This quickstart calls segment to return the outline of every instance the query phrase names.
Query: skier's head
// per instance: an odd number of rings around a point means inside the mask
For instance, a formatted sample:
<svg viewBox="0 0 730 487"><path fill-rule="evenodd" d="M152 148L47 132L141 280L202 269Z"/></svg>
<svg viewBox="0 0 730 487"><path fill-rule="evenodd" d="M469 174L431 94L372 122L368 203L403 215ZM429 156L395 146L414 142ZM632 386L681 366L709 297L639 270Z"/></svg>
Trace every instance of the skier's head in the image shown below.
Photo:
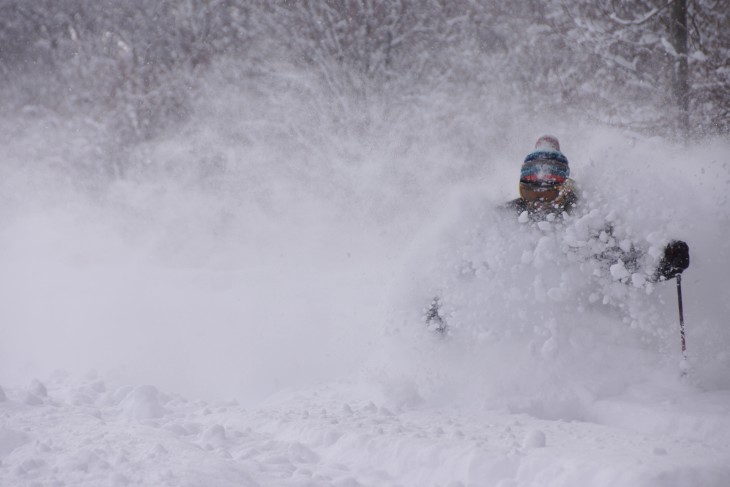
<svg viewBox="0 0 730 487"><path fill-rule="evenodd" d="M566 183L569 179L570 170L567 158L561 153L558 139L554 136L544 135L537 140L534 151L527 155L521 168L520 185L520 195L528 205L537 206L559 203L560 196L564 193Z"/></svg>

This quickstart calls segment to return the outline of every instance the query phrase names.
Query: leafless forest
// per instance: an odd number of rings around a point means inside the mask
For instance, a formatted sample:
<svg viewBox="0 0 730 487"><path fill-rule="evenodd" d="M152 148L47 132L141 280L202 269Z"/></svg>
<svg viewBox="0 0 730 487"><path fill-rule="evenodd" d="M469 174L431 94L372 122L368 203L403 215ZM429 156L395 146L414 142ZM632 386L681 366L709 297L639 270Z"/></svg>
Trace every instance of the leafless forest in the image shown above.
<svg viewBox="0 0 730 487"><path fill-rule="evenodd" d="M247 101L236 106L239 131L230 134L242 143L262 136L269 145L325 147L322 136L377 138L379 133L410 119L416 124L439 124L438 135L448 139L452 132L465 133L459 150L467 154L499 141L505 126L533 116L619 127L639 133L684 139L730 134L730 4L729 0L547 1L407 0L270 1L254 0L33 0L1 0L0 5L0 67L2 116L17 133L42 121L67 130L83 149L100 157L77 157L74 170L114 179L130 177L141 160L137 148L195 122L194 114L210 109L211 92L219 95L216 102L226 106L225 93L245 93ZM200 158L206 172L220 171L224 157L211 152ZM61 136L60 145L70 144L68 136Z"/></svg>

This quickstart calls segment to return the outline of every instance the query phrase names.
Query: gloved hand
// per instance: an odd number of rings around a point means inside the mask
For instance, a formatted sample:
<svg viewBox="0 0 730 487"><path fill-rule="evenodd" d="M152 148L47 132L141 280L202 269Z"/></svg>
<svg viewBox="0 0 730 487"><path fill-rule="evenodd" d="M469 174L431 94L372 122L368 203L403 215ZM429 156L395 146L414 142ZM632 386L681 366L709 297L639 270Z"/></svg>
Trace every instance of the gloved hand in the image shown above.
<svg viewBox="0 0 730 487"><path fill-rule="evenodd" d="M656 273L657 280L660 278L669 279L673 278L688 268L690 261L688 245L684 241L673 240L664 248L664 254L657 268Z"/></svg>

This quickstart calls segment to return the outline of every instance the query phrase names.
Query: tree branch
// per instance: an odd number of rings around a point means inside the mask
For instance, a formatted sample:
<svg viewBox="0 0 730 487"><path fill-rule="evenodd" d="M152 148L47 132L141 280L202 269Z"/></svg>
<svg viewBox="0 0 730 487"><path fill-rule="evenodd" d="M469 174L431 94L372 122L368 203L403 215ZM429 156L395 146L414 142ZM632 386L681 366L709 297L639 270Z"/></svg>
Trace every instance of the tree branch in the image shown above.
<svg viewBox="0 0 730 487"><path fill-rule="evenodd" d="M625 26L642 25L650 20L669 6L672 2L667 2L665 5L659 8L654 8L644 15L642 18L629 20L620 18L616 14L612 12L609 16L610 19L619 24Z"/></svg>

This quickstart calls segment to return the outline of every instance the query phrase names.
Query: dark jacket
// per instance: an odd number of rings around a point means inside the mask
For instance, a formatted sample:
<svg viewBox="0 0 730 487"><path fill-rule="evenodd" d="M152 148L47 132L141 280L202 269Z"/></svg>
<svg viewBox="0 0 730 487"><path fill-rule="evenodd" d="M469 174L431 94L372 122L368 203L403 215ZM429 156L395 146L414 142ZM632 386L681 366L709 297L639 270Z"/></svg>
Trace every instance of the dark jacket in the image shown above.
<svg viewBox="0 0 730 487"><path fill-rule="evenodd" d="M664 253L657 266L652 272L647 272L649 281L654 282L670 279L684 271L689 265L689 253L688 246L684 241L672 240L664 249ZM541 221L550 213L561 214L565 213L570 214L575 210L579 200L578 194L571 185L558 203L539 209L534 208L522 198L517 198L504 204L502 208L519 216L524 212L528 212L528 217L533 221ZM632 244L627 251L616 245L608 247L594 257L608 267L621 261L631 274L640 271L640 260L646 253ZM613 226L608 222L602 230L609 236L613 236L614 230ZM594 237L598 238L598 234Z"/></svg>

